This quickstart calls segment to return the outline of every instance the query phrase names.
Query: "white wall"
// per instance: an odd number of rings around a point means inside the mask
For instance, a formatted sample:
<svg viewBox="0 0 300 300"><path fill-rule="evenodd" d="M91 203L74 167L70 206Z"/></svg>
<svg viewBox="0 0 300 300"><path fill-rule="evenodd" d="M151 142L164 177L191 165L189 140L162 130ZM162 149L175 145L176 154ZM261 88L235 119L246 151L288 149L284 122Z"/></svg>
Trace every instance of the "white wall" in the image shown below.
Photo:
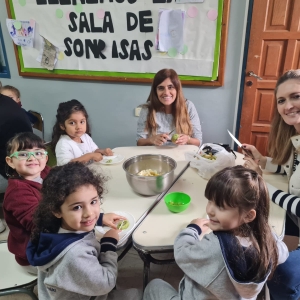
<svg viewBox="0 0 300 300"><path fill-rule="evenodd" d="M0 1L0 17L11 75L11 79L0 79L3 85L12 85L21 90L23 108L41 112L45 120L45 134L46 140L50 140L56 112L59 103L73 99L77 99L83 103L89 113L93 139L101 147L111 147L135 145L137 117L134 117L134 108L140 104L145 102L150 91L150 84L132 84L108 82L60 80L24 77L19 76L12 42L6 29L5 20L7 16L5 1ZM245 21L247 14L248 1L231 0L230 16L225 73L225 86L216 88L206 87L183 87L185 97L194 103L198 111L202 127L204 142L215 142L232 143L227 133L227 129L234 130L236 119L236 111L240 80L241 68L245 27Z"/></svg>

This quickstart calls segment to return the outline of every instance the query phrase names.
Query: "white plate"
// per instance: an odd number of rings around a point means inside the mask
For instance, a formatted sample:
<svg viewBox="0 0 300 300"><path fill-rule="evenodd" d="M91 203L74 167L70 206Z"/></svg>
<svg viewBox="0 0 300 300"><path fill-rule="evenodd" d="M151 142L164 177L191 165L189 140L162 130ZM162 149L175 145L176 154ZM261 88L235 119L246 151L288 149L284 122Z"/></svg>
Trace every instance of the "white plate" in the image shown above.
<svg viewBox="0 0 300 300"><path fill-rule="evenodd" d="M120 239L128 232L133 228L135 224L135 220L133 216L130 214L126 212L118 211L111 212L124 217L129 221L129 227L126 229L119 232L119 235ZM96 230L103 234L105 234L108 230L112 229L110 227L106 226L95 226Z"/></svg>
<svg viewBox="0 0 300 300"><path fill-rule="evenodd" d="M113 156L103 156L103 158L100 162L101 164L108 165L116 164L122 162L124 159L125 158L121 155L115 155ZM111 159L111 163L110 161Z"/></svg>

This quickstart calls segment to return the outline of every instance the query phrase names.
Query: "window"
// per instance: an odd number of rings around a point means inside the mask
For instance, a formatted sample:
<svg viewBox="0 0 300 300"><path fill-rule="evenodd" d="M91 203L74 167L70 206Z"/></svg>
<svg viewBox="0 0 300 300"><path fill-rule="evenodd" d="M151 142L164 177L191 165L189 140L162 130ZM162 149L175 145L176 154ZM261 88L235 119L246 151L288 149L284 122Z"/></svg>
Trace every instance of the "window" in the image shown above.
<svg viewBox="0 0 300 300"><path fill-rule="evenodd" d="M5 48L4 42L1 25L0 23L0 78L10 78L10 75L8 63Z"/></svg>

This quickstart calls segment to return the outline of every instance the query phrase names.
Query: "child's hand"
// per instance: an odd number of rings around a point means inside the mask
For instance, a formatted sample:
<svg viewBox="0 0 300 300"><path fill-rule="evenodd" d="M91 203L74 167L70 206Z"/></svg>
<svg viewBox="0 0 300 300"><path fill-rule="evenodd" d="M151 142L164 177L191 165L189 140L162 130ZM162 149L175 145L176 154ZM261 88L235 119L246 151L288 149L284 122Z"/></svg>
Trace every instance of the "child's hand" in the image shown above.
<svg viewBox="0 0 300 300"><path fill-rule="evenodd" d="M103 215L103 224L110 227L114 229L117 229L117 221L122 220L126 220L126 218L122 216L112 213L108 213Z"/></svg>
<svg viewBox="0 0 300 300"><path fill-rule="evenodd" d="M103 150L103 154L107 156L113 156L113 151L109 148L107 148Z"/></svg>
<svg viewBox="0 0 300 300"><path fill-rule="evenodd" d="M204 233L210 230L210 229L207 224L209 223L209 220L208 219L204 219L198 218L193 220L192 219L191 224L195 224L199 226L200 227L202 232Z"/></svg>
<svg viewBox="0 0 300 300"><path fill-rule="evenodd" d="M103 158L102 154L98 152L94 152L92 156L92 159L96 162L101 161Z"/></svg>
<svg viewBox="0 0 300 300"><path fill-rule="evenodd" d="M110 230L106 232L103 236L103 238L113 238L117 240L118 242L119 240L119 234L117 234L121 231L120 230L110 229Z"/></svg>

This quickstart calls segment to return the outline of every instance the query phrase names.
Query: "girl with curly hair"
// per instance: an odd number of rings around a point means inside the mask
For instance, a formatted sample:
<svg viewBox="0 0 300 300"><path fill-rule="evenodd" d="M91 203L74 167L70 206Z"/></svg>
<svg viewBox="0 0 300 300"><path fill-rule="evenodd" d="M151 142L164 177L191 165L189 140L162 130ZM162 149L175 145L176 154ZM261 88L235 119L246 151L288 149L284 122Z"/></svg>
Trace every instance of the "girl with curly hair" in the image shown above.
<svg viewBox="0 0 300 300"><path fill-rule="evenodd" d="M94 227L100 218L100 198L103 192L103 176L94 174L89 168L78 162L73 162L62 166L53 168L45 181L42 190L42 200L39 205L34 216L35 227L32 233L31 241L28 246L27 254L29 262L38 268L38 292L41 299L79 299L86 300L93 298L99 300L142 299L142 292L136 289L122 290L113 290L116 284L118 263L116 251L119 238L118 230L112 229L105 233L99 244L95 238Z"/></svg>
<svg viewBox="0 0 300 300"><path fill-rule="evenodd" d="M193 103L184 97L180 80L174 69L162 69L155 75L147 102L142 108L138 122L137 131L137 145L140 146L155 145L160 146L168 142L171 138L168 133L171 132L177 133L177 140L172 140L179 145L190 144L198 146L202 143L202 134L200 122L197 111Z"/></svg>
<svg viewBox="0 0 300 300"><path fill-rule="evenodd" d="M52 139L51 145L53 150L55 150L57 161L57 165L62 165L72 161L77 161L85 163L92 161L99 161L103 159L103 155L112 156L114 152L109 148L103 149L99 149L90 136L90 126L88 120L88 115L84 106L77 100L74 99L69 101L60 103L58 109L57 108L56 122L53 128Z"/></svg>

